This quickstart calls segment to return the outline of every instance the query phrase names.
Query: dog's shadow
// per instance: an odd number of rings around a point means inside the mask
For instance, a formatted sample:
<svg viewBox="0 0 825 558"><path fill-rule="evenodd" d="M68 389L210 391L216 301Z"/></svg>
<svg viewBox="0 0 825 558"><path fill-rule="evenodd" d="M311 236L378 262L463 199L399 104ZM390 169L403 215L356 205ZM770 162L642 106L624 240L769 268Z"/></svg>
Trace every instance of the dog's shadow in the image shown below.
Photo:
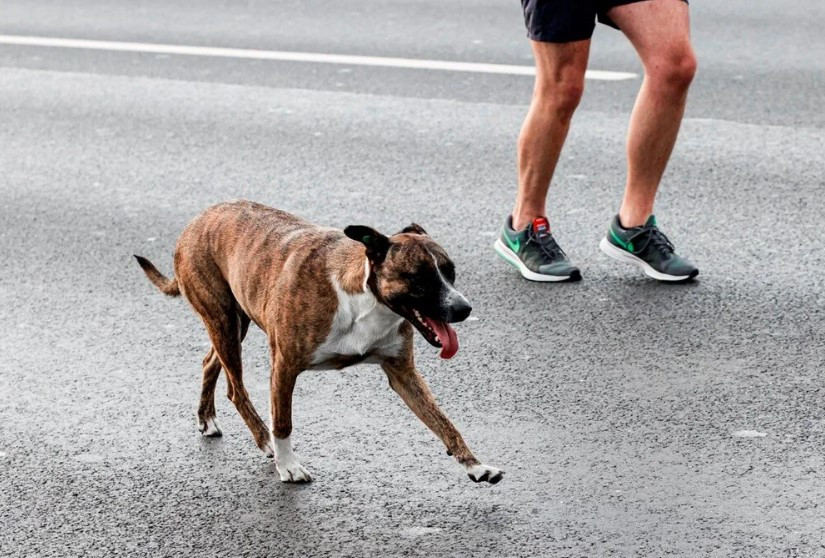
<svg viewBox="0 0 825 558"><path fill-rule="evenodd" d="M456 477L456 485L440 490L419 490L396 478L359 478L357 483L332 471L322 471L316 468L318 475L312 483L296 484L280 482L274 463L270 461L259 469L258 474L271 489L266 496L259 499L245 516L246 521L254 522L256 532L273 534L258 541L262 547L285 552L285 547L306 552L310 555L323 548L335 548L338 555L371 555L376 553L444 555L455 549L456 537L472 542L472 547L503 538L513 527L517 511L502 503L499 497L490 498L489 491L499 489L484 485L476 485L461 476Z"/></svg>

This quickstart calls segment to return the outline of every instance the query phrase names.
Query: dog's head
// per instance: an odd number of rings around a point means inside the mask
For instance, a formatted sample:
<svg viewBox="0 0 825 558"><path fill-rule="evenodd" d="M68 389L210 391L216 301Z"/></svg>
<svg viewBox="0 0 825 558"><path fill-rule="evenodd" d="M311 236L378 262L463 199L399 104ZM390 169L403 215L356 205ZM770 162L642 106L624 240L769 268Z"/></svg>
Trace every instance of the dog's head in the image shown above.
<svg viewBox="0 0 825 558"><path fill-rule="evenodd" d="M468 317L472 309L468 301L455 287L455 268L445 250L429 237L421 226L413 224L388 237L369 227L363 226L349 226L343 231L350 238L364 244L372 272L368 280L369 287L380 301L412 324L431 345L442 348L440 357L451 358L458 350L457 334L449 324L463 321Z"/></svg>

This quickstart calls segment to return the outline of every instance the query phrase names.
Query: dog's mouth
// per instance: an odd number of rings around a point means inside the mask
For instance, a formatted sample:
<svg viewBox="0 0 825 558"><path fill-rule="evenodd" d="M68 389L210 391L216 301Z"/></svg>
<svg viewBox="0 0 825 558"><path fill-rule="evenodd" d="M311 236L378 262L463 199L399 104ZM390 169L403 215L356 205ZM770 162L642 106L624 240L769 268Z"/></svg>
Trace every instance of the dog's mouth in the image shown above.
<svg viewBox="0 0 825 558"><path fill-rule="evenodd" d="M408 319L431 345L441 348L440 357L444 359L448 359L453 357L457 353L459 346L456 332L449 323L437 320L423 315L417 310L413 309L409 315Z"/></svg>

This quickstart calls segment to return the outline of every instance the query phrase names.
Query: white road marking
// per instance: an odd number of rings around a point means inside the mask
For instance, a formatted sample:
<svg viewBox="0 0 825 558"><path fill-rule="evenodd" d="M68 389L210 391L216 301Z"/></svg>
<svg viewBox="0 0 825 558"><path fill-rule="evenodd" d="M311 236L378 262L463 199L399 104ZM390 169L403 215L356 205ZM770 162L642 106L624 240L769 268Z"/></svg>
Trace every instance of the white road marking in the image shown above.
<svg viewBox="0 0 825 558"><path fill-rule="evenodd" d="M768 434L754 430L741 430L732 432L732 436L749 438L758 437L766 437Z"/></svg>
<svg viewBox="0 0 825 558"><path fill-rule="evenodd" d="M100 463L104 461L103 456L91 453L81 453L83 454L78 454L73 457L80 462L87 463Z"/></svg>
<svg viewBox="0 0 825 558"><path fill-rule="evenodd" d="M439 527L414 526L412 527L405 528L400 531L402 536L412 538L417 538L417 537L433 535L439 533L443 531L443 529Z"/></svg>
<svg viewBox="0 0 825 558"><path fill-rule="evenodd" d="M160 54L228 58L317 63L363 66L369 66L446 71L529 76L536 75L534 66L401 58L301 52L179 45L74 39L67 38L9 35L0 35L0 44L23 46L30 46ZM616 81L634 79L638 78L638 74L629 72L587 70L585 77L591 80Z"/></svg>

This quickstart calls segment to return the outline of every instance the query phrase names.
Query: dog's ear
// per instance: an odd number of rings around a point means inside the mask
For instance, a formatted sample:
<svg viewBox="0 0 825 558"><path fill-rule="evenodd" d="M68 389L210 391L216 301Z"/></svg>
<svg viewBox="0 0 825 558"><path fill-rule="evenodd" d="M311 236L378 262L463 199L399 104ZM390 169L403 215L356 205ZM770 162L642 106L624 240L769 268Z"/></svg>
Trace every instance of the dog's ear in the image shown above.
<svg viewBox="0 0 825 558"><path fill-rule="evenodd" d="M411 233L423 235L427 235L427 232L419 225L415 223L411 223L410 225L402 229L399 234L404 233Z"/></svg>
<svg viewBox="0 0 825 558"><path fill-rule="evenodd" d="M377 231L369 227L360 225L352 225L345 228L344 232L346 236L365 245L368 259L373 263L380 264L384 259L389 248L390 243L389 238Z"/></svg>

